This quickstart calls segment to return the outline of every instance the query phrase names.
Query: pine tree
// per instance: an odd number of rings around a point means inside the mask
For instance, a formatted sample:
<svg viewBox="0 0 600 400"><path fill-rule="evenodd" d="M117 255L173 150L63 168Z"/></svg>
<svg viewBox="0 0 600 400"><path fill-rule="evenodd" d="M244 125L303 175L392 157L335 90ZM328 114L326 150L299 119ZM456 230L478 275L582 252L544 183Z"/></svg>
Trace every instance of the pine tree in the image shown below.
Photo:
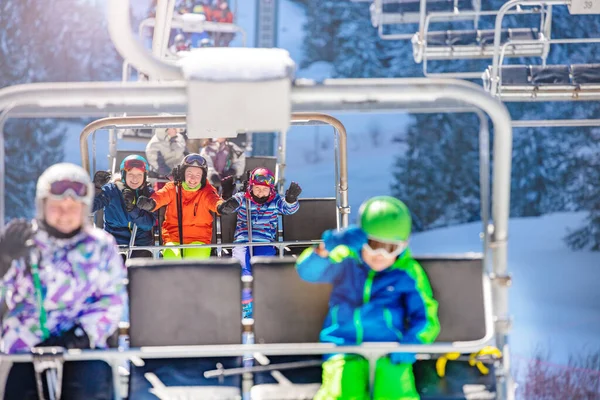
<svg viewBox="0 0 600 400"><path fill-rule="evenodd" d="M67 2L59 0L38 1L34 0L0 1L0 87L25 83L52 81L75 81L119 79L120 61L109 39L103 10L88 1L76 0ZM9 120L5 127L6 143L6 166L7 173L5 187L6 212L9 218L19 216L32 216L36 179L45 168L63 158L64 131L56 120L42 119L23 120Z"/></svg>
<svg viewBox="0 0 600 400"><path fill-rule="evenodd" d="M331 0L305 0L307 15L307 19L304 29L306 33L303 45L305 56L301 63L301 67L306 67L313 63L318 61L333 62L336 58L341 41L338 34L346 10L356 8L357 4L343 1Z"/></svg>
<svg viewBox="0 0 600 400"><path fill-rule="evenodd" d="M467 114L436 114L432 115L416 115L414 123L409 126L404 140L396 139L406 145L406 153L396 159L394 173L394 181L391 187L392 194L405 202L413 214L415 231L425 230L450 224L474 221L479 218L480 203L479 196L479 171L476 166L478 161L478 140L477 119Z"/></svg>

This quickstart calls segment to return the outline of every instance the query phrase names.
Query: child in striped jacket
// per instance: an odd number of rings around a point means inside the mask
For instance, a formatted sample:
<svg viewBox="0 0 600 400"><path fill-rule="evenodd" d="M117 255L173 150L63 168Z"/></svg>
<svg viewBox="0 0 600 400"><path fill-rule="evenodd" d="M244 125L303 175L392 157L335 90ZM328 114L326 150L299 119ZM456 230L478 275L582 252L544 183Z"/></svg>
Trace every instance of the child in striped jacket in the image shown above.
<svg viewBox="0 0 600 400"><path fill-rule="evenodd" d="M234 243L248 243L249 241L263 243L270 243L275 241L277 230L278 214L291 215L299 209L298 197L301 192L301 187L293 181L283 197L276 192L274 175L268 169L260 167L250 173L247 190L236 194L218 207L218 213L223 214L231 214L237 211L237 224L234 236ZM250 260L251 256L272 256L276 254L276 248L272 246L256 246L252 247L241 245L233 248L233 257L240 261L243 275L252 275ZM246 318L251 312L251 297L250 293L243 293L243 299ZM248 220L250 220L250 233L248 227Z"/></svg>

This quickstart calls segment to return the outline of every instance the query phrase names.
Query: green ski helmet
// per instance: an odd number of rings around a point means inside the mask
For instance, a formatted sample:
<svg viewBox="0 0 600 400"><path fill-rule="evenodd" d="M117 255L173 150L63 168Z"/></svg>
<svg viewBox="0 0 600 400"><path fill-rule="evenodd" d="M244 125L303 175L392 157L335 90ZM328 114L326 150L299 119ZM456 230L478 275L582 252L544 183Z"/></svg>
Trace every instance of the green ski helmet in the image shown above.
<svg viewBox="0 0 600 400"><path fill-rule="evenodd" d="M386 243L392 243L407 242L411 233L412 219L408 208L402 201L390 196L377 196L365 201L359 208L358 225L367 235L371 239Z"/></svg>

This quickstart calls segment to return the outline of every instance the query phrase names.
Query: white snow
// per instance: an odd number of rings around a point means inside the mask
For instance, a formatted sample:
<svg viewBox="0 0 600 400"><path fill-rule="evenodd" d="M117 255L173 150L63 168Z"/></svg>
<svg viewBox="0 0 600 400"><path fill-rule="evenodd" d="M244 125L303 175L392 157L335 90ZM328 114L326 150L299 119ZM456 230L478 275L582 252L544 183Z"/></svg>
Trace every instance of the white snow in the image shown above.
<svg viewBox="0 0 600 400"><path fill-rule="evenodd" d="M248 48L203 48L192 52L187 56L177 61L181 66L186 79L223 82L260 81L283 79L293 79L295 66L287 51L282 49Z"/></svg>

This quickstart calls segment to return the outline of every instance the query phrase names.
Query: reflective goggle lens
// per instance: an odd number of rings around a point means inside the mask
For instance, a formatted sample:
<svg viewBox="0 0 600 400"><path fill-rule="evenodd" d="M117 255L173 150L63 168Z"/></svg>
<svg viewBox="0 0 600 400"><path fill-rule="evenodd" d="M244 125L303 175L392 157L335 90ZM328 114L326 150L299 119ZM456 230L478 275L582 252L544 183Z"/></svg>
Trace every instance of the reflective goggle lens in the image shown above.
<svg viewBox="0 0 600 400"><path fill-rule="evenodd" d="M402 253L408 246L408 242L390 243L381 242L373 239L368 239L367 244L363 245L367 250L374 254L380 254L383 256L396 257Z"/></svg>
<svg viewBox="0 0 600 400"><path fill-rule="evenodd" d="M52 183L50 187L50 194L54 196L64 196L67 192L71 191L75 196L80 197L85 197L87 194L88 188L86 184L80 182L76 182L67 180L60 180Z"/></svg>
<svg viewBox="0 0 600 400"><path fill-rule="evenodd" d="M269 175L259 175L254 177L254 182L258 184L267 185L271 186L274 185L275 181L274 177Z"/></svg>
<svg viewBox="0 0 600 400"><path fill-rule="evenodd" d="M128 171L135 168L139 169L143 171L146 171L146 163L143 161L138 159L135 159L131 160L127 160L124 165L126 171Z"/></svg>
<svg viewBox="0 0 600 400"><path fill-rule="evenodd" d="M208 164L206 164L206 161L202 156L194 154L196 155L189 155L184 158L184 164L190 166L204 167Z"/></svg>

